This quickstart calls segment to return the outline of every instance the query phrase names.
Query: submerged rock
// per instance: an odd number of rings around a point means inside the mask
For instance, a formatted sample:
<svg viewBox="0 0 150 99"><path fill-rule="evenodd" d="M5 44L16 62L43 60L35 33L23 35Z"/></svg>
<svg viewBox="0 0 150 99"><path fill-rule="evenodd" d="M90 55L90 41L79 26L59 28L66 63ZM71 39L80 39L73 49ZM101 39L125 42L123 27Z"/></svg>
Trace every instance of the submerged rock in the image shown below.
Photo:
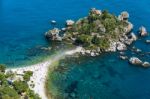
<svg viewBox="0 0 150 99"><path fill-rule="evenodd" d="M51 24L56 24L56 22L57 21L53 20L52 19Z"/></svg>
<svg viewBox="0 0 150 99"><path fill-rule="evenodd" d="M129 58L126 56L120 56L119 55L120 59L125 60Z"/></svg>
<svg viewBox="0 0 150 99"><path fill-rule="evenodd" d="M60 30L65 31L66 31L66 28L63 28Z"/></svg>
<svg viewBox="0 0 150 99"><path fill-rule="evenodd" d="M146 43L150 43L150 40L146 40Z"/></svg>
<svg viewBox="0 0 150 99"><path fill-rule="evenodd" d="M41 47L41 50L43 50L49 51L53 48L49 47Z"/></svg>
<svg viewBox="0 0 150 99"><path fill-rule="evenodd" d="M139 49L134 50L138 53L143 52L141 51L143 50Z"/></svg>
<svg viewBox="0 0 150 99"><path fill-rule="evenodd" d="M119 52L120 55L125 55L125 52Z"/></svg>
<svg viewBox="0 0 150 99"><path fill-rule="evenodd" d="M146 29L144 26L142 26L139 28L139 32L140 36L147 36L148 34L148 33Z"/></svg>
<svg viewBox="0 0 150 99"><path fill-rule="evenodd" d="M138 58L136 57L132 57L129 59L129 63L133 64L134 65L142 65L142 61Z"/></svg>

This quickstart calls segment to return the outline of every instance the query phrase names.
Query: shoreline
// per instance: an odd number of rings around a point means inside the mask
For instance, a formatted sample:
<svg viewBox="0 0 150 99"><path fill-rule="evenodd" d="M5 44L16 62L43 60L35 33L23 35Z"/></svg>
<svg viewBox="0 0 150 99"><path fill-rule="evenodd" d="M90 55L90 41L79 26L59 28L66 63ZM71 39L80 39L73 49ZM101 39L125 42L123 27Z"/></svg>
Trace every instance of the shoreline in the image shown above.
<svg viewBox="0 0 150 99"><path fill-rule="evenodd" d="M33 75L28 83L28 84L31 90L32 89L35 93L39 94L39 96L43 99L48 99L46 95L45 89L45 85L47 78L47 76L49 68L49 67L53 68L51 66L53 62L60 61L58 60L67 55L72 55L78 52L81 52L82 48L83 47L78 47L76 48L75 49L63 52L61 53L62 54L56 55L48 60L45 61L40 63L24 67L22 67L10 68L6 69L6 72L11 70L12 71L16 73L17 74L23 74L25 70L26 71L33 71ZM33 88L29 85L32 84L36 85ZM33 80L33 84L32 82Z"/></svg>

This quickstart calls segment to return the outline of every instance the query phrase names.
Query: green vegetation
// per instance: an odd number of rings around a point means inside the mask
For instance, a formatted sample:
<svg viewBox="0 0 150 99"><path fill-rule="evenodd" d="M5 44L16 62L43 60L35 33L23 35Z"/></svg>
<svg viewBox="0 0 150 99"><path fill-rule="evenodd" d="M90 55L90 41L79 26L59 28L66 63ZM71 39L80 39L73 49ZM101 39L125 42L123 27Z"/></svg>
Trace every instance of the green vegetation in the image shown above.
<svg viewBox="0 0 150 99"><path fill-rule="evenodd" d="M119 37L123 35L125 32L125 27L129 26L127 21L120 20L114 15L105 10L103 11L98 10L94 9L91 9L88 16L84 18L80 19L71 26L68 26L66 31L65 34L65 40L69 41L73 42L72 41L76 44L81 45L86 48L98 48L98 46L101 50L105 50L106 49L110 46L110 42L114 40L119 40ZM74 42L72 38L76 39L74 40Z"/></svg>
<svg viewBox="0 0 150 99"><path fill-rule="evenodd" d="M29 81L31 76L33 75L33 72L31 71L26 71L23 77L25 81Z"/></svg>
<svg viewBox="0 0 150 99"><path fill-rule="evenodd" d="M24 75L22 75L24 79L22 80L17 79L15 78L16 74L11 71L9 71L5 73L6 66L4 65L0 65L0 99L21 99L19 98L24 99L39 99L41 98L30 89L29 88L28 84L27 83L32 75L33 73L30 71L26 71Z"/></svg>
<svg viewBox="0 0 150 99"><path fill-rule="evenodd" d="M4 72L6 68L6 66L2 64L0 64L0 72Z"/></svg>
<svg viewBox="0 0 150 99"><path fill-rule="evenodd" d="M78 36L76 42L77 43L83 44L85 46L89 46L91 44L91 40L92 40L91 36L85 34L81 34L83 35Z"/></svg>
<svg viewBox="0 0 150 99"><path fill-rule="evenodd" d="M23 93L27 91L28 89L28 84L26 82L22 81L14 81L13 84L15 90L19 93Z"/></svg>

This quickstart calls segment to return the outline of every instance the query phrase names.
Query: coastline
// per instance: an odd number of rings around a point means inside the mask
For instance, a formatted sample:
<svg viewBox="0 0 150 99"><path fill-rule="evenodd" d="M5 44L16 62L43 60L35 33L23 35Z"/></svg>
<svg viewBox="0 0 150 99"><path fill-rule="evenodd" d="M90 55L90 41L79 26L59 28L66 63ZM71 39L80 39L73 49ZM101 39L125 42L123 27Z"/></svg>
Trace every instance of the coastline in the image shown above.
<svg viewBox="0 0 150 99"><path fill-rule="evenodd" d="M81 52L82 48L83 47L78 47L72 50L66 51L65 51L58 55L56 55L48 60L45 61L40 63L24 67L8 68L6 71L6 72L11 70L12 71L16 73L17 74L23 74L25 70L26 71L33 71L33 75L28 83L31 90L32 89L35 93L39 94L39 96L43 99L47 99L46 93L45 90L45 84L47 79L47 75L48 73L49 67L52 68L54 67L51 67L52 63L53 63L57 61L66 55L72 55L78 52ZM32 84L33 81L34 86L33 88L29 85Z"/></svg>

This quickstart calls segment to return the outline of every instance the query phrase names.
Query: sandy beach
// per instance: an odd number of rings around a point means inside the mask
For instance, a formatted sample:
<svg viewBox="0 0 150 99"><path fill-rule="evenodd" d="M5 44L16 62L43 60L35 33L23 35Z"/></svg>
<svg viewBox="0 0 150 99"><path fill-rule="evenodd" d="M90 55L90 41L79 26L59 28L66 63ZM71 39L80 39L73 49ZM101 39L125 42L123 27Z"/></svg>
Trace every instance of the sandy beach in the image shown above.
<svg viewBox="0 0 150 99"><path fill-rule="evenodd" d="M74 54L78 52L81 52L82 48L83 47L77 47L77 48L72 50L63 52L60 56L60 54L55 56L52 58L44 62L33 65L28 66L24 67L18 68L7 69L6 71L9 71L10 70L17 73L18 74L23 74L24 71L33 71L33 77L32 75L31 79L28 84L30 85L32 82L32 80L34 85L36 85L32 88L33 87L29 87L36 92L35 93L39 94L42 99L47 99L47 97L45 93L45 89L44 86L45 88L45 83L48 71L49 66L51 66L51 65L54 61L58 61L58 60L66 55L70 55Z"/></svg>

